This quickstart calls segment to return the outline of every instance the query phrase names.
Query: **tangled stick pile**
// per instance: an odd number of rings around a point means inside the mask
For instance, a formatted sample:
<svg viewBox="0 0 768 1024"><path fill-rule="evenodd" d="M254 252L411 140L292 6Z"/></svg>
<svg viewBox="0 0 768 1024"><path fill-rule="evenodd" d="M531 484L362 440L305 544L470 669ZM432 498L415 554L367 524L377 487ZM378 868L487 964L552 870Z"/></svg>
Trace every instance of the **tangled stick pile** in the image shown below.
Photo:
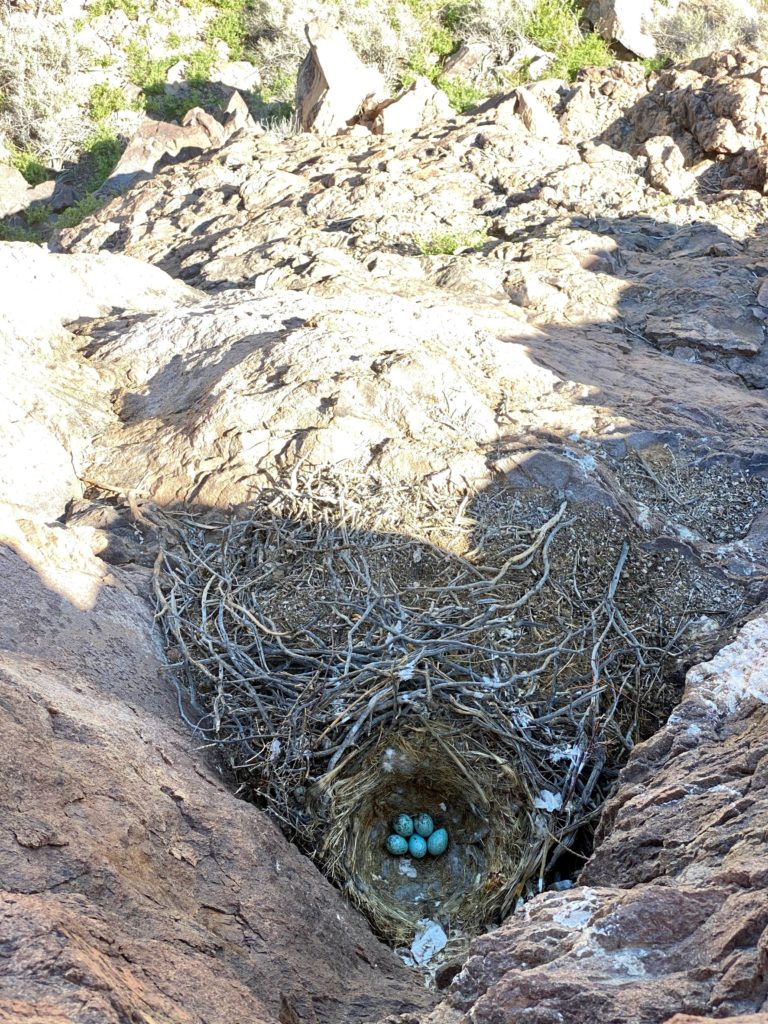
<svg viewBox="0 0 768 1024"><path fill-rule="evenodd" d="M653 730L675 701L669 675L685 645L686 623L698 613L689 590L677 608L662 594L664 578L678 591L681 569L676 556L645 553L618 519L553 501L552 496L499 489L462 499L366 478L350 480L319 470L261 491L253 505L237 514L157 514L162 546L156 567L156 592L173 664L181 675L180 702L193 726L224 753L246 796L268 805L287 831L366 912L383 936L396 942L407 938L425 915L471 932L506 913L520 896L537 889L583 828L594 821L619 765L635 741ZM404 876L383 847L393 814L422 807L450 830L449 854Z"/></svg>

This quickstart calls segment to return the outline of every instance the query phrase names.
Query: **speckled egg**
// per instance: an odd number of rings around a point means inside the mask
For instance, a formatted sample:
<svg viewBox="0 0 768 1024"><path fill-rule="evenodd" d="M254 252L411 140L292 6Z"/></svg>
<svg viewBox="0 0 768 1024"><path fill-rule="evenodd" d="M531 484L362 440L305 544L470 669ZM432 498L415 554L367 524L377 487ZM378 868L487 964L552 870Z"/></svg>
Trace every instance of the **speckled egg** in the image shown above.
<svg viewBox="0 0 768 1024"><path fill-rule="evenodd" d="M417 835L425 839L429 837L434 832L434 824L432 818L424 812L417 814L414 820L414 830Z"/></svg>
<svg viewBox="0 0 768 1024"><path fill-rule="evenodd" d="M427 841L427 849L430 855L434 856L438 856L444 853L447 848L448 842L448 834L446 828L437 828L430 836Z"/></svg>
<svg viewBox="0 0 768 1024"><path fill-rule="evenodd" d="M410 837L408 844L408 849L410 854L415 858L420 859L424 858L427 852L427 841L419 835L415 834Z"/></svg>
<svg viewBox="0 0 768 1024"><path fill-rule="evenodd" d="M407 839L414 833L414 824L410 815L403 813L395 817L393 824L393 829L396 834Z"/></svg>
<svg viewBox="0 0 768 1024"><path fill-rule="evenodd" d="M409 848L408 840L399 835L391 834L387 840L386 846L389 853L395 856L400 856L405 854Z"/></svg>

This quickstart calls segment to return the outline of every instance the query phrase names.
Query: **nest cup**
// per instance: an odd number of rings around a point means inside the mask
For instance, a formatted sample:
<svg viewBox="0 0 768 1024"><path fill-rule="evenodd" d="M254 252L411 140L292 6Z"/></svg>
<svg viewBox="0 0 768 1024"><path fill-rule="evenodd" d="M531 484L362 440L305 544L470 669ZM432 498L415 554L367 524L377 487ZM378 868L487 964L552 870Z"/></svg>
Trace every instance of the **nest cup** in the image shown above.
<svg viewBox="0 0 768 1024"><path fill-rule="evenodd" d="M530 822L521 805L515 778L500 779L498 770L484 768L473 759L471 749L449 727L431 724L395 730L362 750L344 774L327 788L319 783L309 795L322 836L318 845L327 871L368 916L382 936L394 943L409 941L420 919L432 918L470 933L478 931L492 918L503 915L515 896L515 885L525 874L526 848L530 848ZM424 810L432 817L436 828L446 827L450 842L445 855L420 859L393 857L385 847L395 816Z"/></svg>

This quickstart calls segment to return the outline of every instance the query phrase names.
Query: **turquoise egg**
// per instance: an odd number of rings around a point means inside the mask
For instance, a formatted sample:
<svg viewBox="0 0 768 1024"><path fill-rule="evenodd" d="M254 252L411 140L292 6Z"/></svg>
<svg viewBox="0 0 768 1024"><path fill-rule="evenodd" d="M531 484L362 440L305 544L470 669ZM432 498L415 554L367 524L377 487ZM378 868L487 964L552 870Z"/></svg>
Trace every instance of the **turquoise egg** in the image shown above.
<svg viewBox="0 0 768 1024"><path fill-rule="evenodd" d="M408 849L410 853L414 858L421 859L426 855L427 849L427 842L420 835L413 834L408 842Z"/></svg>
<svg viewBox="0 0 768 1024"><path fill-rule="evenodd" d="M444 853L447 848L448 842L448 834L445 828L438 828L430 836L427 842L427 851L433 856L438 856Z"/></svg>
<svg viewBox="0 0 768 1024"><path fill-rule="evenodd" d="M404 813L397 816L394 820L393 825L393 829L396 834L402 837L408 838L414 833L414 825L410 815Z"/></svg>
<svg viewBox="0 0 768 1024"><path fill-rule="evenodd" d="M409 848L408 840L399 835L392 834L388 837L386 845L388 852L393 855L398 856L405 854Z"/></svg>
<svg viewBox="0 0 768 1024"><path fill-rule="evenodd" d="M426 839L431 835L434 830L434 824L432 818L427 814L423 812L417 814L414 820L414 829L417 835Z"/></svg>

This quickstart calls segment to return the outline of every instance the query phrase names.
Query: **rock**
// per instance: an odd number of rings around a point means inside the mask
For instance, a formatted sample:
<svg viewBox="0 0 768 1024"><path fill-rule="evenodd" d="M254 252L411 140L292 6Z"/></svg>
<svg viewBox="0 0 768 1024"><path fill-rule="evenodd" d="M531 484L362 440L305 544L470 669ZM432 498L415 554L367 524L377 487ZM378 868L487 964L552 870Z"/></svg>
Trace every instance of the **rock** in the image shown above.
<svg viewBox="0 0 768 1024"><path fill-rule="evenodd" d="M51 212L57 213L73 205L81 197L73 187L60 180L45 181L34 187L29 189L27 197L29 205L36 202L43 203L48 206Z"/></svg>
<svg viewBox="0 0 768 1024"><path fill-rule="evenodd" d="M233 796L179 717L178 703L156 643L153 610L146 598L151 570L115 568L92 555L80 531L28 521L14 524L0 510L0 701L3 834L0 840L3 886L0 896L0 940L4 952L0 1020L117 1024L129 1020L228 1023L237 1020L279 1024L291 1007L294 1018L328 1024L375 1020L387 1013L412 1012L429 1004L429 996L387 948L376 941L365 923L261 811Z"/></svg>
<svg viewBox="0 0 768 1024"><path fill-rule="evenodd" d="M543 141L557 143L561 138L561 131L558 121L541 100L530 88L522 87L517 90L517 111L526 127L535 136Z"/></svg>
<svg viewBox="0 0 768 1024"><path fill-rule="evenodd" d="M383 103L370 112L373 123L373 131L377 134L412 132L427 124L433 124L455 116L455 112L446 94L425 78L419 75L414 82L393 99Z"/></svg>
<svg viewBox="0 0 768 1024"><path fill-rule="evenodd" d="M147 119L138 129L126 148L116 166L98 192L105 195L123 192L133 184L139 176L152 174L159 165L186 159L191 155L221 144L225 138L222 128L212 116L200 108L192 108L184 117L182 126Z"/></svg>
<svg viewBox="0 0 768 1024"><path fill-rule="evenodd" d="M217 66L211 71L211 81L215 82L240 92L255 92L261 85L261 75L258 69L251 63L245 60L231 61Z"/></svg>
<svg viewBox="0 0 768 1024"><path fill-rule="evenodd" d="M21 173L9 164L0 163L0 218L10 216L19 212L26 208L29 202L28 198L29 186Z"/></svg>
<svg viewBox="0 0 768 1024"><path fill-rule="evenodd" d="M678 198L691 190L695 184L695 178L685 170L685 162L684 155L670 136L659 136L646 141L640 152L648 158L647 178L650 184L672 196Z"/></svg>
<svg viewBox="0 0 768 1024"><path fill-rule="evenodd" d="M82 495L82 458L91 438L105 429L111 417L107 414L109 385L86 370L77 356L77 342L61 324L83 317L97 317L119 309L139 313L185 305L197 296L193 290L170 280L164 273L130 258L102 255L73 259L49 254L32 243L5 243L0 246L0 278L14 284L0 292L0 336L4 347L5 369L0 378L0 402L5 413L0 430L0 476L4 483L4 501L15 507L20 515L42 515L52 520L60 515L68 499ZM49 369L56 365L56 385L50 386ZM90 401L82 402L82 388L88 389ZM46 294L46 303L37 302L39 294Z"/></svg>
<svg viewBox="0 0 768 1024"><path fill-rule="evenodd" d="M478 81L484 79L496 65L494 48L489 44L481 42L461 43L457 51L446 58L441 77L449 81L460 80Z"/></svg>
<svg viewBox="0 0 768 1024"><path fill-rule="evenodd" d="M768 280L763 280L760 285L757 294L757 302L764 307L768 307Z"/></svg>
<svg viewBox="0 0 768 1024"><path fill-rule="evenodd" d="M235 91L232 95L226 109L225 131L228 138L240 130L250 134L262 134L266 130L253 119L245 102L239 92Z"/></svg>
<svg viewBox="0 0 768 1024"><path fill-rule="evenodd" d="M331 135L348 125L359 114L372 106L385 95L384 77L377 70L365 66L359 59L341 30L323 22L312 22L306 26L306 35L311 49L300 66L296 89L296 111L297 123L303 131L311 131L321 135Z"/></svg>
<svg viewBox="0 0 768 1024"><path fill-rule="evenodd" d="M186 80L186 74L188 65L188 61L184 60L180 60L170 66L166 73L165 80L168 85L183 85Z"/></svg>
<svg viewBox="0 0 768 1024"><path fill-rule="evenodd" d="M658 0L590 0L585 9L585 17L604 38L618 42L630 53L641 58L654 58L657 54L657 43L653 36L652 31L659 6ZM672 12L677 5L674 0L668 9Z"/></svg>

